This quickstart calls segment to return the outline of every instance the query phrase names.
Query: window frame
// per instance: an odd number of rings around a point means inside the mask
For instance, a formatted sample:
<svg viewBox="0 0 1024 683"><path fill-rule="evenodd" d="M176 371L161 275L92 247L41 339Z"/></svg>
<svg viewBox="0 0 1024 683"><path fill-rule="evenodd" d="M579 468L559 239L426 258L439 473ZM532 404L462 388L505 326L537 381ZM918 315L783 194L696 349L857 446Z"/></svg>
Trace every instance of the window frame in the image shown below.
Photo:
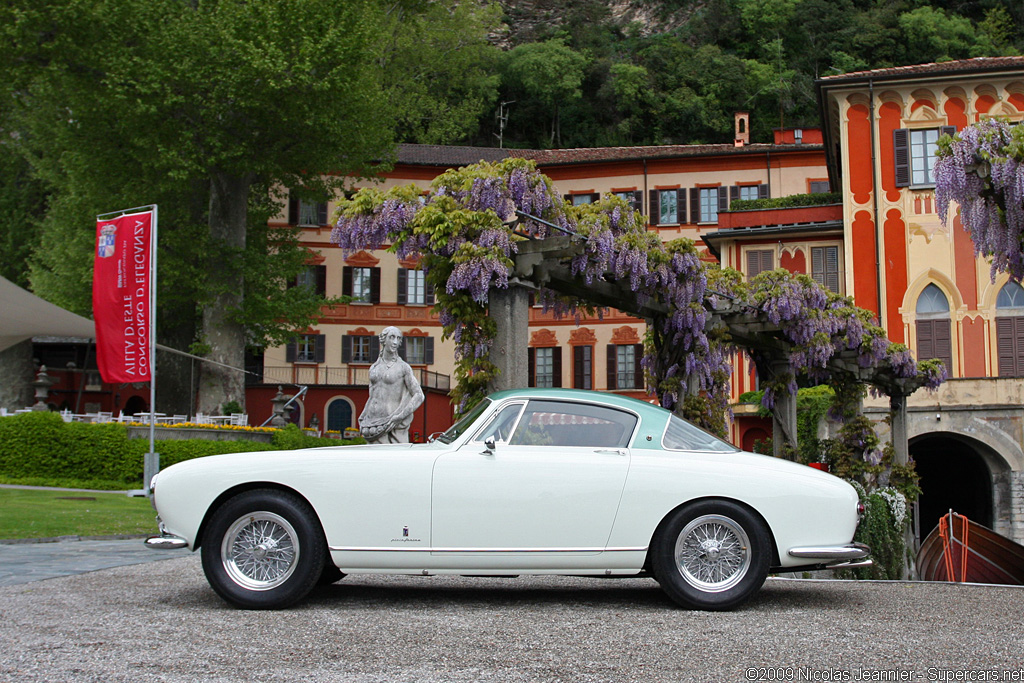
<svg viewBox="0 0 1024 683"><path fill-rule="evenodd" d="M937 139L946 134L953 135L956 131L956 126L936 126L932 125L909 128L900 128L893 130L893 139L895 186L913 189L926 189L935 187L935 181L931 173L937 153ZM915 156L914 151L913 135L926 135L933 130L936 134L936 140L930 143L926 140L920 145L922 154ZM927 173L923 182L915 182L915 170ZM926 168L920 169L915 169L915 159L920 159Z"/></svg>

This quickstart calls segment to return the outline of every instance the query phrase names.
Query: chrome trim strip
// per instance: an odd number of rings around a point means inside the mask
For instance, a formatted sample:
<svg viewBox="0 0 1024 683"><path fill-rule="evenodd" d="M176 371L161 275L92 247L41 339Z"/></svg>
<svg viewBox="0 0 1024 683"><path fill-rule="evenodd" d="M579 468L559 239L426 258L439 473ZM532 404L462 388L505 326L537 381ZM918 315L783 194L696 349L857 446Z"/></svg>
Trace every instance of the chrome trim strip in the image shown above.
<svg viewBox="0 0 1024 683"><path fill-rule="evenodd" d="M593 553L616 552L647 552L647 547L578 548L442 548L420 547L355 547L329 546L329 552L380 552L433 553L470 553L475 554L498 553L506 554L517 553Z"/></svg>
<svg viewBox="0 0 1024 683"><path fill-rule="evenodd" d="M865 557L870 553L870 549L866 545L858 543L852 543L844 546L803 547L793 548L787 552L792 557L816 559L857 560Z"/></svg>
<svg viewBox="0 0 1024 683"><path fill-rule="evenodd" d="M862 567L873 566L874 562L870 559L863 559L865 560L839 562L839 563L826 565L824 569L830 570L839 569L845 569Z"/></svg>

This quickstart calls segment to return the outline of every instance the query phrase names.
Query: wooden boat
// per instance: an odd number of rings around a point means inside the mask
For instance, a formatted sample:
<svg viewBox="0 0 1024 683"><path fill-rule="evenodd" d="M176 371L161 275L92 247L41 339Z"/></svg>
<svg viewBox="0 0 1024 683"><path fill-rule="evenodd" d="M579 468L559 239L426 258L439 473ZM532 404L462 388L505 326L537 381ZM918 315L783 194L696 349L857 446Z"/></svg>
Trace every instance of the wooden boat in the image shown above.
<svg viewBox="0 0 1024 683"><path fill-rule="evenodd" d="M1014 585L1024 585L1024 547L984 526L971 521L952 511L942 517L939 524L928 536L923 543L917 557L917 569L922 580L931 581L963 582Z"/></svg>

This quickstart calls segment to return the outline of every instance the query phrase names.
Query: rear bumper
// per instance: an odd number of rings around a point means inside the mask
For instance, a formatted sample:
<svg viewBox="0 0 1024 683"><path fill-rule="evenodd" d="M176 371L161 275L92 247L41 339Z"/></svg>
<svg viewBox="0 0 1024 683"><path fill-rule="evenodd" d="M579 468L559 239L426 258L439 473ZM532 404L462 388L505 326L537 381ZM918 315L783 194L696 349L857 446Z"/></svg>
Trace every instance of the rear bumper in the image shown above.
<svg viewBox="0 0 1024 683"><path fill-rule="evenodd" d="M851 543L843 546L819 546L791 548L787 553L791 557L808 560L816 566L829 569L834 569L872 566L872 562L868 557L871 548L861 543Z"/></svg>

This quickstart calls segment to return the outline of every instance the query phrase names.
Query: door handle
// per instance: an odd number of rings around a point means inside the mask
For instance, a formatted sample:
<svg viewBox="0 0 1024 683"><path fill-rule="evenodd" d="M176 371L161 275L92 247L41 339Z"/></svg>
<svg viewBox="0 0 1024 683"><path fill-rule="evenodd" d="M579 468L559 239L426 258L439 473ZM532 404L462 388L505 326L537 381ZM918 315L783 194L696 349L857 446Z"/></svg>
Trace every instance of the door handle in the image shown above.
<svg viewBox="0 0 1024 683"><path fill-rule="evenodd" d="M629 452L624 449L597 449L594 453L612 455L627 456Z"/></svg>

